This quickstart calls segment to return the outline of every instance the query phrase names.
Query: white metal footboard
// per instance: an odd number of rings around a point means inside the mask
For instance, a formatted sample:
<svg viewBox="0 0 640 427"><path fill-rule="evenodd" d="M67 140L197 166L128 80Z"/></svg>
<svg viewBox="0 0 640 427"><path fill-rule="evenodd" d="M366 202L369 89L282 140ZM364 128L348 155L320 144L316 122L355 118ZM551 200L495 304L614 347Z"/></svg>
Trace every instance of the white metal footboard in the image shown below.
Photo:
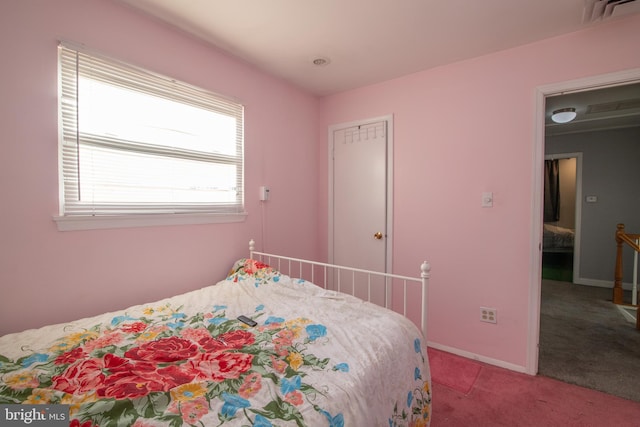
<svg viewBox="0 0 640 427"><path fill-rule="evenodd" d="M425 340L427 339L426 330L426 324L428 293L428 282L430 275L430 265L426 260L421 264L419 277L412 277L348 267L256 251L255 243L252 239L249 243L250 258L263 262L291 277L301 278L327 289L335 290L356 296L356 282L366 285L366 297L358 295L361 299L372 302L372 283L375 279L384 281L385 292L384 307L393 310L389 294L392 286L401 286L403 298L401 314L407 317L407 310L408 300L407 293L408 285L420 286L421 298L421 329Z"/></svg>

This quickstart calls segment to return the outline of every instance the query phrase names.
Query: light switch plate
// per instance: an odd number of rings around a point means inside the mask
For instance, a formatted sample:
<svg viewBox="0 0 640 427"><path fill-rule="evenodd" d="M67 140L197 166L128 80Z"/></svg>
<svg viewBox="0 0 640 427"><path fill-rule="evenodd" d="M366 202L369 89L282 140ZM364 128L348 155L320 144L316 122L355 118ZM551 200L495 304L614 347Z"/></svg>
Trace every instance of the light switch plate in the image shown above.
<svg viewBox="0 0 640 427"><path fill-rule="evenodd" d="M269 196L270 190L269 188L265 186L261 186L259 190L259 200L261 201L265 201L269 200Z"/></svg>

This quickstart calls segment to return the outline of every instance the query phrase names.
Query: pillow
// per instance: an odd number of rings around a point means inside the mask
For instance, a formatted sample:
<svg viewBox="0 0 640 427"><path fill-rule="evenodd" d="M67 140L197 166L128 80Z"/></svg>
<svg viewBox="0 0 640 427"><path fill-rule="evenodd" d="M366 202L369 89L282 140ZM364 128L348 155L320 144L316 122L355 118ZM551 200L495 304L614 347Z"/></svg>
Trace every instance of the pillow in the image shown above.
<svg viewBox="0 0 640 427"><path fill-rule="evenodd" d="M263 262L252 259L242 258L235 262L228 275L226 280L232 280L235 282L246 280L255 279L255 285L257 286L261 283L267 283L269 280L278 281L280 274L279 272Z"/></svg>

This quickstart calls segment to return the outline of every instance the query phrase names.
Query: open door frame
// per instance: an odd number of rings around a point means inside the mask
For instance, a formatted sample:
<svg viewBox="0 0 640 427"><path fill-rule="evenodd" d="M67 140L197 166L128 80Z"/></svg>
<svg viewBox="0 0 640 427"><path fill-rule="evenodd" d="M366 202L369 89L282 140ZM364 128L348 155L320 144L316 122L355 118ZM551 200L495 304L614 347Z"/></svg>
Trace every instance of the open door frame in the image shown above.
<svg viewBox="0 0 640 427"><path fill-rule="evenodd" d="M542 229L544 188L543 183L543 174L545 139L545 98L548 96L577 91L586 91L608 86L622 85L640 81L640 68L619 72L595 76L537 87L535 93L535 117L532 171L532 217L530 234L531 238L530 271L529 319L526 370L528 374L535 375L538 371L540 317L541 283Z"/></svg>

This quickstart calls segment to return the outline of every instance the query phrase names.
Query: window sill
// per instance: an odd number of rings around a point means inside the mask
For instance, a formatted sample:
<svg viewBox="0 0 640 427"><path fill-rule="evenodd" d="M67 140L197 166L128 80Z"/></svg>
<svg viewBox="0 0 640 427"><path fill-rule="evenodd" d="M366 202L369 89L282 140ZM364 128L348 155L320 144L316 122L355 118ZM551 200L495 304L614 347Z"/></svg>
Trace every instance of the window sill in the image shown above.
<svg viewBox="0 0 640 427"><path fill-rule="evenodd" d="M57 225L58 231L68 231L100 229L126 228L156 226L222 223L243 222L246 218L247 212L236 214L206 214L202 213L194 214L162 214L107 216L54 216L53 218Z"/></svg>

